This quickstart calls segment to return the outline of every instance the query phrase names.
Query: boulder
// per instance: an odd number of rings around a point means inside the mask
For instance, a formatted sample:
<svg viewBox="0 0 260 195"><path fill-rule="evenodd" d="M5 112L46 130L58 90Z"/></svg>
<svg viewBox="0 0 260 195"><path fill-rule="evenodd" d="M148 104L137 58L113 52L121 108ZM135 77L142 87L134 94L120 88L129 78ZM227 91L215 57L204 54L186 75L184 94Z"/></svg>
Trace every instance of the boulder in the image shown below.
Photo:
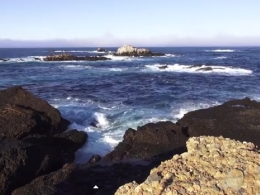
<svg viewBox="0 0 260 195"><path fill-rule="evenodd" d="M101 56L76 56L69 54L68 54L64 53L66 54L51 55L44 58L42 59L45 61L97 61L106 60L110 60L112 59Z"/></svg>
<svg viewBox="0 0 260 195"><path fill-rule="evenodd" d="M116 191L115 195L136 194L154 194L158 195L179 194L191 195L198 194L207 194L222 195L226 194L249 195L259 194L260 190L260 167L259 163L260 155L260 151L251 143L245 143L221 137L210 137L202 136L200 137L193 137L188 140L187 144L188 152L178 155L167 161L162 162L160 166L151 170L150 174L143 183L134 182L128 183L121 187Z"/></svg>
<svg viewBox="0 0 260 195"><path fill-rule="evenodd" d="M235 139L241 141L248 141L260 146L260 103L249 99L249 98L238 100L232 100L225 103L221 105L206 109L197 110L186 114L185 113L184 117L177 122L179 125L187 129L187 134L190 136L199 136L203 135L214 136L223 136L228 138Z"/></svg>
<svg viewBox="0 0 260 195"><path fill-rule="evenodd" d="M12 137L16 138L21 139L31 134L53 135L62 132L66 130L69 124L67 120L62 118L60 112L54 108L45 101L41 99L36 97L31 93L25 90L21 87L12 87L5 90L0 91L0 136L7 137Z"/></svg>
<svg viewBox="0 0 260 195"><path fill-rule="evenodd" d="M125 133L124 138L123 136L123 141L118 144L113 151L106 155L102 160L109 161L130 160L137 159L148 160L156 157L156 156L164 154L170 152L176 153L180 153L185 151L185 144L188 138L186 132L180 127L171 122L159 122L157 123L150 123L143 126L137 128L137 130L132 129L128 129Z"/></svg>
<svg viewBox="0 0 260 195"><path fill-rule="evenodd" d="M117 56L164 56L164 54L160 53L153 53L149 50L144 48L136 48L130 45L125 45L121 47L120 47L114 55Z"/></svg>
<svg viewBox="0 0 260 195"><path fill-rule="evenodd" d="M1 184L0 190L0 194L10 194L11 191L30 182L37 177L57 170L67 163L72 163L75 158L75 151L81 147L86 141L87 137L86 133L74 130L68 132L53 136L37 135L29 136L22 140L18 140L13 138L0 138L0 168L1 166L0 179Z"/></svg>

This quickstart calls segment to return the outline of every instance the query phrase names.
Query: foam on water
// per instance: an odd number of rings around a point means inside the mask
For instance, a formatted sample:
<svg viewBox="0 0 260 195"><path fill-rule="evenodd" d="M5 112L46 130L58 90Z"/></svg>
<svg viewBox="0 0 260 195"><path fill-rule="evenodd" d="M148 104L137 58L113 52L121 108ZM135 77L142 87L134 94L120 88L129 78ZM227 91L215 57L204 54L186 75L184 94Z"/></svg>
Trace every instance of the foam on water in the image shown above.
<svg viewBox="0 0 260 195"><path fill-rule="evenodd" d="M227 59L227 57L225 56L221 56L213 58L214 59Z"/></svg>
<svg viewBox="0 0 260 195"><path fill-rule="evenodd" d="M59 68L64 69L79 70L87 69L91 69L92 67L93 66L81 65L74 64L76 65L72 64L67 64L69 65L60 65Z"/></svg>
<svg viewBox="0 0 260 195"><path fill-rule="evenodd" d="M25 62L33 62L38 61L36 62L43 61L43 58L47 57L45 56L26 56L28 57L14 58L8 58L4 59L8 61L6 61L0 60L0 62L6 63L10 63Z"/></svg>
<svg viewBox="0 0 260 195"><path fill-rule="evenodd" d="M204 50L207 52L234 52L237 50L229 49L218 49L214 50Z"/></svg>
<svg viewBox="0 0 260 195"><path fill-rule="evenodd" d="M145 71L149 71L164 72L162 71L171 72L175 72L194 73L200 73L207 74L216 73L220 74L233 75L233 76L238 75L248 75L252 74L253 71L251 70L240 68L235 67L217 66L211 65L213 66L203 65L199 66L185 65L176 64L172 65L164 64L155 64L153 65L145 65L146 69L143 70Z"/></svg>

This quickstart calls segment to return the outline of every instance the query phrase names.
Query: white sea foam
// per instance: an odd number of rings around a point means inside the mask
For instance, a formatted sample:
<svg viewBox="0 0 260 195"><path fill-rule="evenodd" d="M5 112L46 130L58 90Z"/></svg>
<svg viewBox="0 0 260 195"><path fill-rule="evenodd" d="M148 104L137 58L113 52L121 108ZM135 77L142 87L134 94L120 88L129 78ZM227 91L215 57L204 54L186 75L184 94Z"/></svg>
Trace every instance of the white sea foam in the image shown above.
<svg viewBox="0 0 260 195"><path fill-rule="evenodd" d="M108 127L109 123L109 122L104 113L95 112L93 115L94 118L96 123L96 126L100 128L104 128Z"/></svg>
<svg viewBox="0 0 260 195"><path fill-rule="evenodd" d="M156 64L152 65L148 65L144 66L147 68L143 71L149 71L164 72L162 71L171 72L176 72L195 73L200 73L207 74L214 73L232 75L248 75L252 74L252 70L245 69L236 67L216 66L209 66L203 65L199 66L185 65L176 64L172 65L162 64Z"/></svg>
<svg viewBox="0 0 260 195"><path fill-rule="evenodd" d="M213 58L215 59L227 59L227 57L225 56L220 56L218 57Z"/></svg>
<svg viewBox="0 0 260 195"><path fill-rule="evenodd" d="M64 69L81 70L86 69L91 69L92 67L91 66L83 65L77 65L69 64L67 65L63 65L59 66L59 68Z"/></svg>
<svg viewBox="0 0 260 195"><path fill-rule="evenodd" d="M178 120L182 118L186 113L197 110L202 109L203 109L219 105L220 104L219 102L203 103L185 102L187 103L181 104L179 110L177 107L179 106L174 106L173 108L172 115L175 120Z"/></svg>
<svg viewBox="0 0 260 195"><path fill-rule="evenodd" d="M8 61L4 61L0 60L0 62L10 63L14 63L15 61L15 63L20 62L33 62L38 61L36 62L43 61L43 58L47 57L45 56L26 56L28 57L14 58L6 58L4 59Z"/></svg>
<svg viewBox="0 0 260 195"><path fill-rule="evenodd" d="M120 72L124 71L126 69L120 68L109 68L109 71Z"/></svg>
<svg viewBox="0 0 260 195"><path fill-rule="evenodd" d="M207 52L236 52L236 50L230 49L218 49L214 50L204 50Z"/></svg>

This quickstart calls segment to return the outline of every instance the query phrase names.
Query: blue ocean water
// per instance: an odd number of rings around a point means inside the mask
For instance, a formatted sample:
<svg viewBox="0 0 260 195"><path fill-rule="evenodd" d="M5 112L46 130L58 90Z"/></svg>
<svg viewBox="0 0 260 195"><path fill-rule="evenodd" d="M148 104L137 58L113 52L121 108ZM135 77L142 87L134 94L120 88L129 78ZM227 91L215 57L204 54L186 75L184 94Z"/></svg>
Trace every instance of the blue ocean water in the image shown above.
<svg viewBox="0 0 260 195"><path fill-rule="evenodd" d="M96 52L96 48L55 48L55 52L58 54L64 51L76 55L104 55L112 58L112 61L84 62L69 61L65 62L44 62L35 60L35 58L42 58L50 54L47 48L26 49L0 49L0 90L16 85L20 85L47 101L52 105L59 109L63 116L72 122L70 129L74 128L88 132L89 138L88 143L77 152L77 162L84 162L93 154L104 155L110 151L121 141L125 131L129 128L134 128L147 123L167 120L176 121L189 111L214 106L231 99L249 97L256 100L260 100L260 48L201 48L149 48L151 51L168 54L164 57L114 57L110 54ZM105 48L113 53L118 48ZM90 125L93 121L97 123L97 128ZM1 58L10 59L4 62Z"/></svg>

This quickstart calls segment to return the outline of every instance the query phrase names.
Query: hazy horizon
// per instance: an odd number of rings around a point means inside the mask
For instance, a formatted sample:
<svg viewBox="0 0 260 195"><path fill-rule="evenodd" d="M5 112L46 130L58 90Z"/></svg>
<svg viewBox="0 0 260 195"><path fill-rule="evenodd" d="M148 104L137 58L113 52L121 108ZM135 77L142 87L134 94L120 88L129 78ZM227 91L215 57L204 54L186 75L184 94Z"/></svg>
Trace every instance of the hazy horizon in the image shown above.
<svg viewBox="0 0 260 195"><path fill-rule="evenodd" d="M50 1L52 0L40 1L26 0L22 1L11 0L2 2L1 3L0 24L1 22L0 41L0 48L29 48L44 47L48 48L67 47L119 47L123 45L128 44L135 46L160 47L253 47L260 46L260 28L258 24L260 20L260 14L258 9L260 6L260 2L253 1L235 0L228 1L222 0L209 1L205 0L160 1L156 0L145 0L141 1L133 0L124 1L114 0L107 1L97 0L79 0L75 1L63 0Z"/></svg>

